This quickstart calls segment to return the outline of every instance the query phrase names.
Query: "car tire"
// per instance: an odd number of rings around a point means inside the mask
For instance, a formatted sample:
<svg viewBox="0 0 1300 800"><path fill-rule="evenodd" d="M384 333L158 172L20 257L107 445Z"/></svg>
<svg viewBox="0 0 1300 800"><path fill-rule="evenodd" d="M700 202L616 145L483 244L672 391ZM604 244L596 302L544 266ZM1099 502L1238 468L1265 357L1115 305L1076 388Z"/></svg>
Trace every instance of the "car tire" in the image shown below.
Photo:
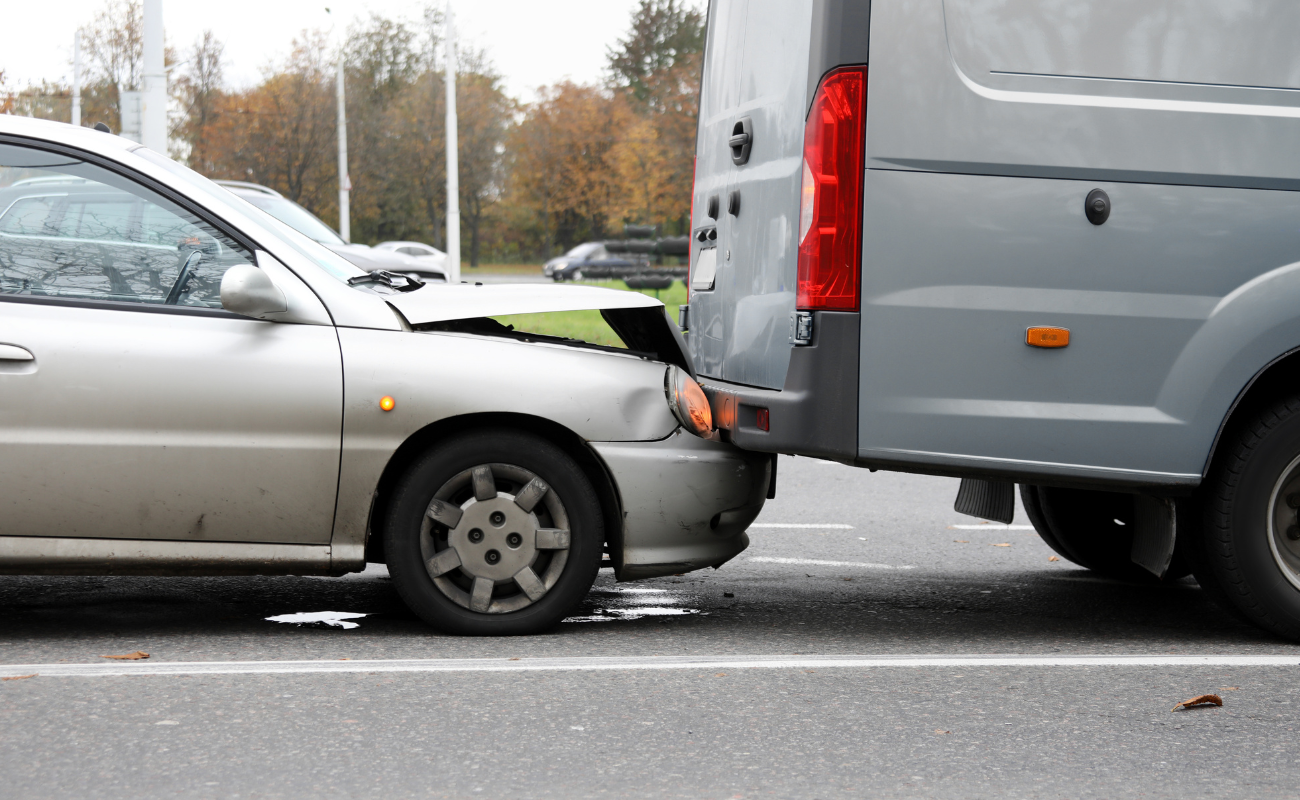
<svg viewBox="0 0 1300 800"><path fill-rule="evenodd" d="M1189 574L1191 569L1177 552L1162 580L1130 560L1135 520L1134 494L1038 486L1021 486L1022 502L1033 526L1045 543L1062 557L1080 566L1114 579L1139 583L1179 580Z"/></svg>
<svg viewBox="0 0 1300 800"><path fill-rule="evenodd" d="M1032 525L1043 541L1056 553L1061 557L1073 563L1083 566L1079 561L1079 557L1067 548L1055 535L1047 522L1040 497L1041 487L1022 483L1019 487L1022 504Z"/></svg>
<svg viewBox="0 0 1300 800"><path fill-rule="evenodd" d="M1204 514L1199 546L1192 551L1194 574L1209 596L1235 615L1273 633L1293 641L1300 641L1300 529L1297 525L1296 506L1300 506L1300 397L1291 397L1258 414L1229 439L1223 455L1216 460L1201 494Z"/></svg>
<svg viewBox="0 0 1300 800"><path fill-rule="evenodd" d="M555 444L530 433L507 430L489 430L462 434L439 444L417 460L397 482L387 516L383 542L390 576L401 597L418 616L442 632L463 635L524 635L545 632L567 617L587 595L600 567L604 537L601 507L591 483L576 462Z"/></svg>

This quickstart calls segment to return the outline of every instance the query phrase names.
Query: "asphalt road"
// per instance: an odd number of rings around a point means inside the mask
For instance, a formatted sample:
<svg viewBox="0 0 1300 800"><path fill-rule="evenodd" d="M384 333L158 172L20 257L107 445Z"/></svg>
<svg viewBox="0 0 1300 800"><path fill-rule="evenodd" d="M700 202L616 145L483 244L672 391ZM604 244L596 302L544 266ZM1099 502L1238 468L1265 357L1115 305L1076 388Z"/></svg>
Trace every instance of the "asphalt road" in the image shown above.
<svg viewBox="0 0 1300 800"><path fill-rule="evenodd" d="M1300 649L1244 626L1210 604L1191 580L1170 587L1139 587L1101 580L1052 556L1032 530L979 524L952 511L956 480L860 471L811 459L782 459L778 494L752 530L750 550L720 570L619 586L605 572L585 608L549 636L460 640L431 633L404 610L380 568L349 579L277 578L182 579L0 577L0 675L14 675L13 665L37 665L38 677L0 682L0 772L4 797L304 797L309 796L815 798L846 797L1293 797L1300 793ZM269 622L266 617L319 610L368 614L349 630ZM251 670L152 674L173 662L237 662ZM1205 693L1220 693L1224 706L1170 712L1176 702ZM119 668L99 656L145 650L152 658ZM56 675L76 670L133 669L145 675ZM976 658L989 653L1017 656L990 663ZM315 662L281 673L284 661Z"/></svg>

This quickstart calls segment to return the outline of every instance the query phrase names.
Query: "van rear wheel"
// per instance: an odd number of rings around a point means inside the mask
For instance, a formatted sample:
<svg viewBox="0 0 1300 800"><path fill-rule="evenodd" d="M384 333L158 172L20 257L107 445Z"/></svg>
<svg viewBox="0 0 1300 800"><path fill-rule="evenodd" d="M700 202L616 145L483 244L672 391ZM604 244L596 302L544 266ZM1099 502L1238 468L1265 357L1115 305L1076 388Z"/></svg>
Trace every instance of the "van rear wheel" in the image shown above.
<svg viewBox="0 0 1300 800"><path fill-rule="evenodd" d="M1205 513L1199 545L1193 552L1195 575L1210 596L1235 615L1289 640L1300 641L1300 492L1300 397L1291 397L1258 414L1231 439L1225 455L1216 462L1202 496Z"/></svg>
<svg viewBox="0 0 1300 800"><path fill-rule="evenodd" d="M1157 580L1154 575L1131 561L1131 552L1135 520L1134 495L1114 492L1021 485L1022 503L1035 529L1046 544L1062 557L1074 563L1108 577L1132 582L1149 583ZM1164 577L1165 581L1178 580L1191 572L1176 554Z"/></svg>

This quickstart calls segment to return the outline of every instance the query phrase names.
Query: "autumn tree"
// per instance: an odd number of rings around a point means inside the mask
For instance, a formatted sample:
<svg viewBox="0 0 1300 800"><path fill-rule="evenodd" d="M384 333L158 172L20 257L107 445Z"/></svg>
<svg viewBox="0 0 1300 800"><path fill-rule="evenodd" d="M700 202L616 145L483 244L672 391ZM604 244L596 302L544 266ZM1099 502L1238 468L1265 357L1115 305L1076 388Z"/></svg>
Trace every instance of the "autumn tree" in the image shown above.
<svg viewBox="0 0 1300 800"><path fill-rule="evenodd" d="M616 212L626 220L659 223L671 222L679 233L689 228L690 195L693 178L699 92L705 36L704 14L679 0L642 0L633 15L630 33L608 50L608 85L625 99L638 118L617 146L614 160L625 188Z"/></svg>
<svg viewBox="0 0 1300 800"><path fill-rule="evenodd" d="M600 88L566 82L540 89L540 100L526 107L523 119L510 138L511 164L511 185L515 202L529 205L540 219L543 256L549 257L553 244L569 245L585 239L605 237L612 209L620 194L611 152L631 114L623 101Z"/></svg>

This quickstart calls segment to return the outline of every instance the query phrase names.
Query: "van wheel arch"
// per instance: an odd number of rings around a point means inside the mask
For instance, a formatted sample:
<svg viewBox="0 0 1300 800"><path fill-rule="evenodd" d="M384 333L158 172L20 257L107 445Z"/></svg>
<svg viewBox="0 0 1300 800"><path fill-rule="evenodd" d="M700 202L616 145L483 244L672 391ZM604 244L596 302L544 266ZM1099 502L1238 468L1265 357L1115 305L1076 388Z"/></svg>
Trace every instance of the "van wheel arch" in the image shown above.
<svg viewBox="0 0 1300 800"><path fill-rule="evenodd" d="M368 563L386 563L383 547L383 530L394 488L401 477L419 456L450 436L477 429L517 430L540 436L556 445L577 462L596 491L602 511L609 557L615 561L620 558L622 550L622 505L615 481L603 462L579 435L564 426L547 419L530 415L510 413L480 413L452 417L437 421L417 431L401 444L391 457L382 474L369 512L365 558Z"/></svg>
<svg viewBox="0 0 1300 800"><path fill-rule="evenodd" d="M1300 393L1300 347L1296 347L1280 355L1263 367L1240 392L1221 422L1202 468L1201 478L1203 483L1207 480L1223 450L1223 443L1231 440L1240 427L1247 424L1265 409L1286 397Z"/></svg>

